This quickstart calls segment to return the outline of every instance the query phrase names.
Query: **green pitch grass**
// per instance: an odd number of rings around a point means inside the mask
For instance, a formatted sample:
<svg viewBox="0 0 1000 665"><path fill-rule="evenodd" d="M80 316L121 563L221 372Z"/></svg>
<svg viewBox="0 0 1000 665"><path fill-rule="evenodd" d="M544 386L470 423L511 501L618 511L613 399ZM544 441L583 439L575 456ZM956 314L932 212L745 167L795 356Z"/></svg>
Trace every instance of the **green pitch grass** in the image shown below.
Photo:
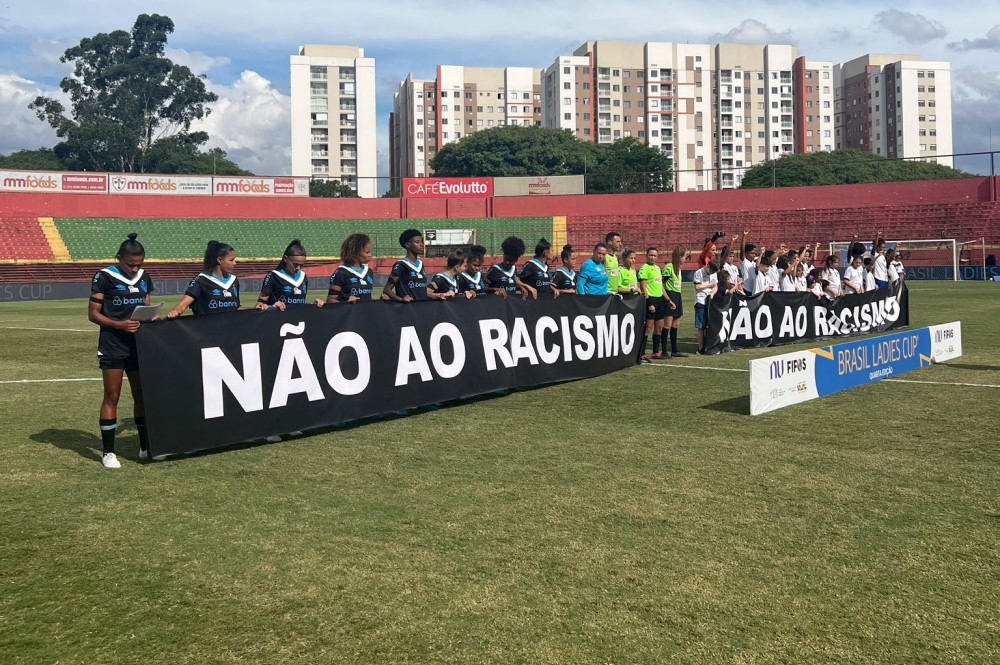
<svg viewBox="0 0 1000 665"><path fill-rule="evenodd" d="M885 382L751 419L746 374L696 368L746 368L749 359L777 352L753 351L632 368L604 378L533 390L291 440L154 464L139 464L130 402L123 398L119 448L124 468L108 472L99 465L99 382L0 384L0 663L661 663L995 663L1000 661L1000 570L997 544L1000 522L1000 388ZM96 377L96 328L85 321L86 301L0 305L0 380ZM902 379L1000 386L1000 284L915 283L910 287L914 327L962 319L965 357ZM690 316L682 327L685 350L693 349ZM10 329L22 327L80 329L87 332Z"/></svg>

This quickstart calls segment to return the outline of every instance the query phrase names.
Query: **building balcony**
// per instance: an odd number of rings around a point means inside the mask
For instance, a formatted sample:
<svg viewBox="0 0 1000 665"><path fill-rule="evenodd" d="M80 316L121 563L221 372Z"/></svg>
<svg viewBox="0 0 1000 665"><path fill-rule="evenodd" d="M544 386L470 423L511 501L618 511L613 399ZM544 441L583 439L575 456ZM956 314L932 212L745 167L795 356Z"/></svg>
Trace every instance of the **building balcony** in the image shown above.
<svg viewBox="0 0 1000 665"><path fill-rule="evenodd" d="M328 150L321 150L319 151L311 151L311 158L326 158L329 154Z"/></svg>
<svg viewBox="0 0 1000 665"><path fill-rule="evenodd" d="M343 159L357 159L357 151L341 151L339 156Z"/></svg>
<svg viewBox="0 0 1000 665"><path fill-rule="evenodd" d="M312 143L324 143L328 142L329 138L328 134L313 134L312 137Z"/></svg>

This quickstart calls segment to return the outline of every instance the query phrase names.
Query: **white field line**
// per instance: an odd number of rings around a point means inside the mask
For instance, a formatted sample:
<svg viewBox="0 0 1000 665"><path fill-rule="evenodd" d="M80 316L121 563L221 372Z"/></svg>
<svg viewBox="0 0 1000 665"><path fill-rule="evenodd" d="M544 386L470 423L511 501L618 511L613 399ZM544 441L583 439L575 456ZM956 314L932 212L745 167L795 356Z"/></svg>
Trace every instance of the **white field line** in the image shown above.
<svg viewBox="0 0 1000 665"><path fill-rule="evenodd" d="M725 368L717 367L699 366L681 365L668 362L653 362L646 366L669 368L679 368L703 370L718 371L741 372L745 373L750 371L748 369L736 368Z"/></svg>
<svg viewBox="0 0 1000 665"><path fill-rule="evenodd" d="M56 328L25 327L22 326L3 326L2 329L13 330L51 331L78 332L92 332L94 329L78 329Z"/></svg>
<svg viewBox="0 0 1000 665"><path fill-rule="evenodd" d="M0 384L18 384L41 383L57 383L80 382L101 381L103 377L90 377L86 378L75 378L53 379L33 379L11 380L6 380L0 381Z"/></svg>

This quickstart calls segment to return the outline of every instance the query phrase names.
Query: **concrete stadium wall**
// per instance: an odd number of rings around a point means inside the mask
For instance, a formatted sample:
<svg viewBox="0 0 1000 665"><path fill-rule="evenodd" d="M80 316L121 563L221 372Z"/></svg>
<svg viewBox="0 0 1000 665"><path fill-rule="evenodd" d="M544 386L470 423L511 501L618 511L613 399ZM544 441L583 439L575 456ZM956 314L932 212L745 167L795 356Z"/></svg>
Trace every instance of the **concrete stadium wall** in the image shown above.
<svg viewBox="0 0 1000 665"><path fill-rule="evenodd" d="M81 194L0 193L0 213L58 217L192 218L415 219L542 216L664 214L694 211L712 212L834 208L924 204L971 203L995 200L997 184L986 176L966 179L875 184L652 194L533 197L498 197L491 199L348 199L178 196Z"/></svg>

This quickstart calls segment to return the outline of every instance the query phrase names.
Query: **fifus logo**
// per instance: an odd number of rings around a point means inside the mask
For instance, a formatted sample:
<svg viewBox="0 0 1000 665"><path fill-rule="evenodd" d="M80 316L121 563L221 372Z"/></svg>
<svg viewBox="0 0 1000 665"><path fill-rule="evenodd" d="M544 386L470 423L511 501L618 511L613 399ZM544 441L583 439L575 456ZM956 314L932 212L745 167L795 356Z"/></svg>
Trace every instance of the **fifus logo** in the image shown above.
<svg viewBox="0 0 1000 665"><path fill-rule="evenodd" d="M949 329L943 330L935 330L935 339L936 343L941 343L945 341L954 339L954 331Z"/></svg>
<svg viewBox="0 0 1000 665"><path fill-rule="evenodd" d="M770 367L770 378L773 380L779 379L786 375L790 375L807 370L808 364L806 358L793 358L791 359L780 359L772 361Z"/></svg>

